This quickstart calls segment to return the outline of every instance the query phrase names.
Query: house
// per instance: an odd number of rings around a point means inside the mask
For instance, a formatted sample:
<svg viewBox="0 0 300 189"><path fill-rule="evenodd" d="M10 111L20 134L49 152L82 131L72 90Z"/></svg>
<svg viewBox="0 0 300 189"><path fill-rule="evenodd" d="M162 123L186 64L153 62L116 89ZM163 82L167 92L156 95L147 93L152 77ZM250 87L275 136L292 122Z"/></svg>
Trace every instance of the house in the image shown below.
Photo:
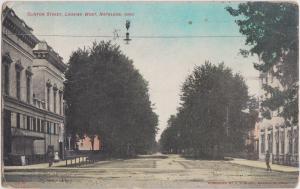
<svg viewBox="0 0 300 189"><path fill-rule="evenodd" d="M298 165L298 140L299 126L295 125L289 126L285 125L284 119L279 115L283 108L279 108L274 111L270 111L270 119L263 118L260 111L260 121L258 121L256 126L259 128L259 159L263 161L265 160L265 156L267 151L269 151L271 155L272 163L296 166ZM282 90L282 87L277 79L273 77L270 73L260 73L260 80L261 88L264 84L268 84L273 87L277 87ZM260 101L261 101L268 97L269 94L262 90L260 96Z"/></svg>

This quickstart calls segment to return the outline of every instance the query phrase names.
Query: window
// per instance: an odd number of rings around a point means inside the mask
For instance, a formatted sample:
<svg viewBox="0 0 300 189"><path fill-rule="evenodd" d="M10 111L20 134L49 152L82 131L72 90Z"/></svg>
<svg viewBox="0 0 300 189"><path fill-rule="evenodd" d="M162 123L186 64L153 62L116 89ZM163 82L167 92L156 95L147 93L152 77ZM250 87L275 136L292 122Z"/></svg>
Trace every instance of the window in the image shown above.
<svg viewBox="0 0 300 189"><path fill-rule="evenodd" d="M16 91L17 99L19 99L20 101L21 97L21 80L20 82L21 78L21 73L22 72L18 71L16 73Z"/></svg>
<svg viewBox="0 0 300 189"><path fill-rule="evenodd" d="M51 127L50 122L47 122L47 133L50 134L51 132Z"/></svg>
<svg viewBox="0 0 300 189"><path fill-rule="evenodd" d="M37 119L37 131L40 132L41 132L41 130L40 119Z"/></svg>
<svg viewBox="0 0 300 189"><path fill-rule="evenodd" d="M261 153L265 153L265 134L262 134L261 137Z"/></svg>
<svg viewBox="0 0 300 189"><path fill-rule="evenodd" d="M2 74L4 75L2 75L3 87L2 85L4 92L5 95L9 95L9 75L10 77L9 71L10 65L13 61L10 56L9 52L2 52L2 61L1 61L3 66L2 69L3 70Z"/></svg>
<svg viewBox="0 0 300 189"><path fill-rule="evenodd" d="M27 116L27 130L30 130L30 116Z"/></svg>
<svg viewBox="0 0 300 189"><path fill-rule="evenodd" d="M20 128L20 113L17 113L17 126L16 124L17 128Z"/></svg>
<svg viewBox="0 0 300 189"><path fill-rule="evenodd" d="M49 112L50 110L50 87L47 87L47 106Z"/></svg>
<svg viewBox="0 0 300 189"><path fill-rule="evenodd" d="M53 90L53 109L56 114L56 94L57 94L56 90Z"/></svg>
<svg viewBox="0 0 300 189"><path fill-rule="evenodd" d="M25 126L26 122L26 115L21 116L23 117L22 126L21 127L22 129L26 129L26 124Z"/></svg>
<svg viewBox="0 0 300 189"><path fill-rule="evenodd" d="M36 131L37 130L36 125L36 118L33 118L33 131Z"/></svg>
<svg viewBox="0 0 300 189"><path fill-rule="evenodd" d="M4 93L5 95L9 95L9 65L5 64L4 67Z"/></svg>
<svg viewBox="0 0 300 189"><path fill-rule="evenodd" d="M43 132L44 134L45 130L45 126L46 128L45 121L43 119L41 122L41 132Z"/></svg>
<svg viewBox="0 0 300 189"><path fill-rule="evenodd" d="M62 91L60 91L59 94L59 114L62 115Z"/></svg>
<svg viewBox="0 0 300 189"><path fill-rule="evenodd" d="M31 81L31 76L29 75L27 75L26 82L26 88L27 94L26 95L27 99L27 103L30 103L30 101L31 93L30 95L31 91L30 87Z"/></svg>
<svg viewBox="0 0 300 189"><path fill-rule="evenodd" d="M54 134L57 134L57 124L54 124Z"/></svg>

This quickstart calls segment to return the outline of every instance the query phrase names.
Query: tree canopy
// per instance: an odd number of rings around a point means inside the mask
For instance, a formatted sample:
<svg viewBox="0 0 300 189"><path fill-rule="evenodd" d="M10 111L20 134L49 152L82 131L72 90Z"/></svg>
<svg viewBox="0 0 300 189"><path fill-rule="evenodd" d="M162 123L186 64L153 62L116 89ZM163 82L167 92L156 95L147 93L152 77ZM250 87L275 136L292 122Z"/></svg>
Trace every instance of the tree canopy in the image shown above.
<svg viewBox="0 0 300 189"><path fill-rule="evenodd" d="M89 136L99 135L103 146L103 151L116 156L124 156L133 155L139 153L146 153L155 143L155 137L158 121L158 117L153 111L148 92L148 84L139 72L133 67L133 62L120 51L119 46L113 45L109 42L102 41L99 43L94 42L90 49L79 49L72 54L69 61L69 66L66 73L65 90L64 96L66 103L67 132L74 136L78 135L81 137L85 134Z"/></svg>
<svg viewBox="0 0 300 189"><path fill-rule="evenodd" d="M298 68L298 55L299 49L298 32L299 28L298 24L299 14L298 6L296 3L286 2L277 3L267 2L249 2L245 3L241 3L237 8L227 7L227 11L233 16L237 18L236 22L240 29L240 33L246 36L245 44L250 46L250 50L241 50L241 53L246 56L255 54L259 57L260 61L259 63L254 63L254 67L262 73L266 73L277 79L280 83L282 87L276 87L268 83L264 84L263 88L269 95L261 104L264 117L270 118L270 111L281 109L280 114L285 120L287 125L298 124L298 83L299 77Z"/></svg>
<svg viewBox="0 0 300 189"><path fill-rule="evenodd" d="M218 152L236 149L242 149L244 144L244 137L250 126L250 116L242 111L248 108L248 89L242 76L238 74L233 74L231 68L225 67L223 63L216 65L207 62L203 65L195 67L193 73L187 77L182 87L181 98L181 104L176 115L172 115L169 120L167 129L162 134L160 141L163 151L169 152L192 153L197 156L209 156L213 154L213 150L217 149Z"/></svg>

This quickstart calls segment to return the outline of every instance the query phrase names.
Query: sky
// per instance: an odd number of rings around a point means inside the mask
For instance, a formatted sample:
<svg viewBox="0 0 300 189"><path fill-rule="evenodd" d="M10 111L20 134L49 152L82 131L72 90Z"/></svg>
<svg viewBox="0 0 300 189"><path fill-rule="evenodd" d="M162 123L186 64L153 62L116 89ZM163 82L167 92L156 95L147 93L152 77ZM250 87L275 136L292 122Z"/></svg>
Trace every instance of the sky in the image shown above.
<svg viewBox="0 0 300 189"><path fill-rule="evenodd" d="M223 2L9 2L8 6L13 8L17 15L29 25L38 39L47 41L50 46L63 57L65 63L67 63L72 52L79 48L90 47L93 41L111 40L113 44L120 45L122 52L132 59L135 66L149 83L150 100L154 105L154 111L159 115L159 131L156 138L159 139L160 134L166 127L170 115L175 114L180 104L180 90L184 81L196 65L202 65L207 60L215 64L223 62L235 72L243 75L249 88L249 95L255 95L259 93L258 71L253 68L253 62L258 62L257 57L243 58L239 53L239 49L250 49L245 44L245 37L240 34L234 18L225 10L226 6L237 6L237 3ZM129 30L132 39L127 45L123 39L126 32L125 23L129 19L131 23ZM118 13L122 16L99 16L100 13ZM46 16L46 12L62 14L60 16ZM65 16L72 13L81 13L83 16ZM118 32L119 38L113 39L114 31ZM84 16L85 13L94 13L98 16ZM34 16L33 13L44 13L44 16Z"/></svg>

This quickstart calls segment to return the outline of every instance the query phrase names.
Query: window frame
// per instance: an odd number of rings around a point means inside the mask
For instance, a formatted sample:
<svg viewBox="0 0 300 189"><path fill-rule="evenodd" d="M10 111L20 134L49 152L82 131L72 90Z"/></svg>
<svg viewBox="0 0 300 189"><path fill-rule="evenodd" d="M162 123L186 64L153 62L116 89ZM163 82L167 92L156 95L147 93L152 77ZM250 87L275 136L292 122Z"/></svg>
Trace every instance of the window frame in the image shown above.
<svg viewBox="0 0 300 189"><path fill-rule="evenodd" d="M17 69L16 74L16 96L18 100L21 100L21 71L18 71Z"/></svg>

